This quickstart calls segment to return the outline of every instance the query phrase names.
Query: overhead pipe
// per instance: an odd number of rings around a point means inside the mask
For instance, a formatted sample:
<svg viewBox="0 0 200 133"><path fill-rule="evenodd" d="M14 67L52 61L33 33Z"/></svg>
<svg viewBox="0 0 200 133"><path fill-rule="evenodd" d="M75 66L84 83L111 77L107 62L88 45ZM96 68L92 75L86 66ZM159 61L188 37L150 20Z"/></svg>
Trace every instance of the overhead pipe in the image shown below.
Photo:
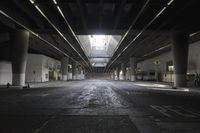
<svg viewBox="0 0 200 133"><path fill-rule="evenodd" d="M18 25L30 32L31 34L35 36L41 40L55 49L64 55L68 57L75 62L76 62L81 65L83 64L81 64L77 61L61 50L48 41L42 37L37 33L33 31L26 26L21 23L17 20L10 16L6 13L4 11L0 10L0 14L1 14Z"/></svg>
<svg viewBox="0 0 200 133"><path fill-rule="evenodd" d="M156 15L146 26L142 29L130 43L121 51L123 52L121 52L116 56L118 57L115 57L113 61L109 64L108 68L108 70L112 63L113 64L122 54L123 53L124 53L127 48L134 42L135 42L140 35L155 21L155 19L157 19L167 8L168 7L172 4L174 0L170 0Z"/></svg>
<svg viewBox="0 0 200 133"><path fill-rule="evenodd" d="M135 24L139 18L140 16L143 12L147 6L150 1L151 0L146 0L146 1L139 12L135 18L132 22L128 29L124 34L122 38L120 40L112 55L111 57L113 57L113 56L121 44L127 36L130 31ZM108 69L109 69L110 65L109 63L108 68L107 67L104 69L107 69L104 71L108 71L106 70Z"/></svg>
<svg viewBox="0 0 200 133"><path fill-rule="evenodd" d="M35 3L34 0L29 0L29 1L33 6L34 4L34 7L38 10L36 11L40 11L39 12L49 23L56 31L71 47L79 56L85 63L90 69L90 66L80 54L73 46L69 41L61 32L51 21L44 13Z"/></svg>

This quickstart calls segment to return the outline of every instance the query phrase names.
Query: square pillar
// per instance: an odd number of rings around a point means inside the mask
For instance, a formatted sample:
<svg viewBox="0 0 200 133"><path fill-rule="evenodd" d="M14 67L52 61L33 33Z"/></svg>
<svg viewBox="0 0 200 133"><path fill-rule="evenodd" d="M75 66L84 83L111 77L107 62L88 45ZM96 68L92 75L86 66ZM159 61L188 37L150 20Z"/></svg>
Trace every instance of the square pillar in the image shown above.
<svg viewBox="0 0 200 133"><path fill-rule="evenodd" d="M65 81L69 78L67 77L68 73L68 69L69 57L63 57L61 60L61 68L62 76L62 80Z"/></svg>

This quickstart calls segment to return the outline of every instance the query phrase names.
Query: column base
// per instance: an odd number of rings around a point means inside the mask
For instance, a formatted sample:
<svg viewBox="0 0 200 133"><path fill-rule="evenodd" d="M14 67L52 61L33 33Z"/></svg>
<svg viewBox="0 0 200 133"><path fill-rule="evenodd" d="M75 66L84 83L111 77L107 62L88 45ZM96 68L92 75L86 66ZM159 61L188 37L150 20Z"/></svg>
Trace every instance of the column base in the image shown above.
<svg viewBox="0 0 200 133"><path fill-rule="evenodd" d="M119 79L116 75L115 80L119 80Z"/></svg>
<svg viewBox="0 0 200 133"><path fill-rule="evenodd" d="M63 81L67 81L68 77L67 79L67 75L62 75L62 79Z"/></svg>
<svg viewBox="0 0 200 133"><path fill-rule="evenodd" d="M186 87L187 86L186 75L184 74L174 74L174 87Z"/></svg>
<svg viewBox="0 0 200 133"><path fill-rule="evenodd" d="M121 76L121 79L119 80L125 80L125 76Z"/></svg>
<svg viewBox="0 0 200 133"><path fill-rule="evenodd" d="M13 86L25 86L25 73L21 74L13 74L13 78L12 76L13 81L12 82Z"/></svg>
<svg viewBox="0 0 200 133"><path fill-rule="evenodd" d="M136 76L135 75L131 75L131 81L136 81Z"/></svg>
<svg viewBox="0 0 200 133"><path fill-rule="evenodd" d="M73 80L77 80L77 76L73 76Z"/></svg>

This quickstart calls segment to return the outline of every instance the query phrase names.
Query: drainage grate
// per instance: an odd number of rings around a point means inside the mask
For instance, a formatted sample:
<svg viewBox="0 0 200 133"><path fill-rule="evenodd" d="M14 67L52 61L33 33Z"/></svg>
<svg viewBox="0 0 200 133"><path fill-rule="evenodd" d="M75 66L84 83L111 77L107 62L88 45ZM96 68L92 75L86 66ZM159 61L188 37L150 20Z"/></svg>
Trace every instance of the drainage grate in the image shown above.
<svg viewBox="0 0 200 133"><path fill-rule="evenodd" d="M136 127L132 122L127 115L122 115L114 116L116 115L110 116L105 116L100 115L96 116L91 115L87 116L83 115L65 115L63 116L58 116L49 122L45 127L41 129L39 133L139 133L138 129Z"/></svg>

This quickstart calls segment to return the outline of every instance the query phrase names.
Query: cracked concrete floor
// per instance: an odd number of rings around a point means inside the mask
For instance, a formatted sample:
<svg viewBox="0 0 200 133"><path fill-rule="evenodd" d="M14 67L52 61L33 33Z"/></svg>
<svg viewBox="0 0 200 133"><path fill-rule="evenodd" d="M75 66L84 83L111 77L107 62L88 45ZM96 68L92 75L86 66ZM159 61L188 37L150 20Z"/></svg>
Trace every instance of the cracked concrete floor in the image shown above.
<svg viewBox="0 0 200 133"><path fill-rule="evenodd" d="M200 133L200 109L199 94L195 94L183 91L170 91L170 89L163 89L158 87L152 89L147 86L140 86L133 82L121 81L95 80L85 80L83 81L78 81L58 82L38 88L34 88L23 90L9 90L0 92L0 132L3 133L60 133L140 133L188 133Z"/></svg>

